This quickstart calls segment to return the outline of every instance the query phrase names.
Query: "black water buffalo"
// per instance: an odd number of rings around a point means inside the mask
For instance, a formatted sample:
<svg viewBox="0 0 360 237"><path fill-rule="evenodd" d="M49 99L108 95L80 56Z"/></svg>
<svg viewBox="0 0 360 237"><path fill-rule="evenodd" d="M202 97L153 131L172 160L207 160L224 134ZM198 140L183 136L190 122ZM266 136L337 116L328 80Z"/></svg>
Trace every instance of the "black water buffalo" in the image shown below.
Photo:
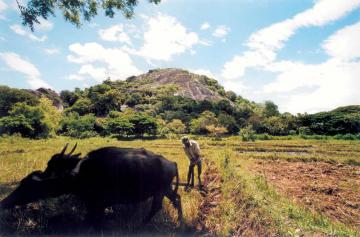
<svg viewBox="0 0 360 237"><path fill-rule="evenodd" d="M117 204L129 204L144 201L152 197L152 204L150 212L144 221L149 221L162 207L163 198L166 196L178 211L178 218L180 222L182 218L181 198L178 192L179 178L177 164L166 159L162 156L143 149L108 147L101 148L90 152L85 158L80 159L78 154L72 155L75 148L69 154L65 155L66 146L62 152L53 156L48 163L48 166L44 172L36 171L30 174L21 181L19 187L0 203L1 208L10 208L16 205L21 205L41 199L59 196L63 194L73 194L79 196L85 203L88 209L88 214L89 220L94 221L101 217L104 212L104 208L110 206ZM175 177L176 181L175 188L172 190L172 182Z"/></svg>

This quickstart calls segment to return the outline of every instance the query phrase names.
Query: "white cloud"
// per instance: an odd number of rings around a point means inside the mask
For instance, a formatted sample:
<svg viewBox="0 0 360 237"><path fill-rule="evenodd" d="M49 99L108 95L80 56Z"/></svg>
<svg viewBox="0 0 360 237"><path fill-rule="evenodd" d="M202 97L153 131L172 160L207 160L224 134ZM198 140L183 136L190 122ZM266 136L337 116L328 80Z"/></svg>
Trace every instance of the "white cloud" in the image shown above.
<svg viewBox="0 0 360 237"><path fill-rule="evenodd" d="M210 70L206 69L192 69L194 70L189 70L193 73L201 75L204 75L210 78L215 78L215 76Z"/></svg>
<svg viewBox="0 0 360 237"><path fill-rule="evenodd" d="M0 19L5 19L5 16L1 14L1 12L5 11L8 7L8 5L2 0L0 0L0 15Z"/></svg>
<svg viewBox="0 0 360 237"><path fill-rule="evenodd" d="M137 51L133 49L132 53L139 55L147 59L154 60L162 60L167 61L171 60L172 56L183 53L188 50L191 50L192 47L200 42L198 35L194 32L190 32L174 17L162 14L158 14L157 16L148 18L147 20L148 28L144 33L144 45Z"/></svg>
<svg viewBox="0 0 360 237"><path fill-rule="evenodd" d="M6 10L8 6L7 5L3 0L0 0L0 12Z"/></svg>
<svg viewBox="0 0 360 237"><path fill-rule="evenodd" d="M264 88L264 92L273 95L280 94L284 96L283 100L276 101L280 106L283 111L288 111L293 113L302 112L315 112L333 109L333 108L350 104L360 104L360 98L358 95L360 87L360 80L357 78L360 73L360 62L342 62L338 60L331 59L321 64L307 64L288 62L283 62L281 66L277 65L274 70L280 72L277 78L274 82L267 84Z"/></svg>
<svg viewBox="0 0 360 237"><path fill-rule="evenodd" d="M201 26L200 29L202 30L206 30L210 28L211 27L209 23L208 22L204 22Z"/></svg>
<svg viewBox="0 0 360 237"><path fill-rule="evenodd" d="M45 42L43 41L47 40L47 36L46 35L39 37L38 37L32 33L31 33L27 31L21 26L17 24L13 24L15 25L10 26L11 30L17 34L23 36L24 36L30 39L31 40L41 42Z"/></svg>
<svg viewBox="0 0 360 237"><path fill-rule="evenodd" d="M8 8L8 5L2 0L0 0L0 13L4 11ZM4 19L5 17L1 15L0 14L0 19Z"/></svg>
<svg viewBox="0 0 360 237"><path fill-rule="evenodd" d="M61 51L57 48L46 48L44 49L45 53L46 53L50 55L59 54L60 52Z"/></svg>
<svg viewBox="0 0 360 237"><path fill-rule="evenodd" d="M106 41L117 41L122 43L126 43L130 45L131 45L131 41L128 35L124 30L124 25L122 24L117 24L105 29L100 29L98 32L100 36L100 38Z"/></svg>
<svg viewBox="0 0 360 237"><path fill-rule="evenodd" d="M338 58L344 60L348 60L355 59L360 57L360 22L353 25L348 26L340 30L334 34L328 39L327 39L323 45L323 47L327 54L333 57Z"/></svg>
<svg viewBox="0 0 360 237"><path fill-rule="evenodd" d="M322 26L326 24L339 19L358 7L360 6L360 0L345 1L341 0L318 0L312 8L298 14L291 18L278 23L276 23L258 31L251 35L246 45L249 47L249 50L240 55L234 56L233 59L225 63L222 73L223 76L228 79L233 79L242 77L246 69L250 67L263 67L270 63L276 59L276 51L280 50L284 45L284 44L299 28L313 26ZM258 57L258 61L252 61L247 64L247 58L249 54L260 55L264 55L264 58Z"/></svg>
<svg viewBox="0 0 360 237"><path fill-rule="evenodd" d="M82 75L88 75L95 79L96 81L101 82L105 80L107 76L106 72L106 68L102 67L97 67L97 68L90 64L86 64L81 67L78 73Z"/></svg>
<svg viewBox="0 0 360 237"><path fill-rule="evenodd" d="M53 23L51 21L47 20L43 19L45 18L40 18L39 21L40 23L35 26L35 30L44 31L49 31L53 29Z"/></svg>
<svg viewBox="0 0 360 237"><path fill-rule="evenodd" d="M0 53L0 56L8 67L13 70L21 73L25 75L28 79L27 81L33 89L35 89L41 87L51 88L51 86L47 83L41 79L41 75L38 69L30 62L24 59L19 55L15 53L11 52L6 52L4 53Z"/></svg>
<svg viewBox="0 0 360 237"><path fill-rule="evenodd" d="M81 81L85 80L85 78L77 74L70 74L67 79L72 80Z"/></svg>
<svg viewBox="0 0 360 237"><path fill-rule="evenodd" d="M111 77L113 79L124 79L132 75L136 75L142 72L133 64L131 59L127 53L123 50L119 48L106 48L96 42L82 44L76 43L69 46L69 50L73 53L67 57L69 61L74 63L83 64L81 68L78 73L83 75L85 74L89 75L98 81L104 80L108 77ZM93 65L93 63L99 63L105 66L100 68Z"/></svg>
<svg viewBox="0 0 360 237"><path fill-rule="evenodd" d="M307 64L299 62L284 61L272 63L266 67L266 70L278 73L276 80L264 86L264 93L275 94L281 94L285 96L285 99L278 102L284 111L297 112L315 112L332 109L339 106L350 104L360 104L360 98L358 95L360 88L360 81L358 77L360 73L360 49L357 44L359 40L360 21L356 24L344 27L325 40L323 47L327 53L331 56L328 60L320 64Z"/></svg>
<svg viewBox="0 0 360 237"><path fill-rule="evenodd" d="M222 25L221 26L217 26L217 27L214 31L212 35L215 37L219 38L223 38L229 33L230 29L228 26Z"/></svg>

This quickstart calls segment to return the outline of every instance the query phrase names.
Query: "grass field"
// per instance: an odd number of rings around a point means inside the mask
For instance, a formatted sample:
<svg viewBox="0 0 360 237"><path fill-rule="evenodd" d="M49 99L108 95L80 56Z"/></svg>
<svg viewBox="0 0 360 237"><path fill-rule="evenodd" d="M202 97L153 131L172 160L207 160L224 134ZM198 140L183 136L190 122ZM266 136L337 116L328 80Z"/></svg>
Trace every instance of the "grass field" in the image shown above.
<svg viewBox="0 0 360 237"><path fill-rule="evenodd" d="M180 227L176 222L176 212L166 200L163 210L145 227L140 228L139 219L147 210L149 203L144 203L137 207L118 206L107 210L104 233L114 236L119 234L184 235L210 234L220 236L358 236L360 231L360 141L351 141L325 140L321 141L300 139L241 142L239 137L230 137L219 140L203 137L198 137L205 163L203 177L208 193L206 197L201 196L195 189L188 193L181 190L185 223ZM104 146L113 145L123 147L143 147L177 162L180 171L181 181L185 181L188 164L183 152L179 139L168 139L121 141L110 138L95 138L78 140L62 137L45 140L32 140L16 137L0 138L0 199L8 195L22 178L32 171L45 168L48 160L54 153L58 153L68 141L71 145L78 141L78 150L85 154L91 150ZM0 235L25 234L91 234L91 229L83 224L84 208L80 201L73 197L64 196L60 198L42 201L23 207L0 213ZM122 211L130 209L132 215L128 216L121 215Z"/></svg>

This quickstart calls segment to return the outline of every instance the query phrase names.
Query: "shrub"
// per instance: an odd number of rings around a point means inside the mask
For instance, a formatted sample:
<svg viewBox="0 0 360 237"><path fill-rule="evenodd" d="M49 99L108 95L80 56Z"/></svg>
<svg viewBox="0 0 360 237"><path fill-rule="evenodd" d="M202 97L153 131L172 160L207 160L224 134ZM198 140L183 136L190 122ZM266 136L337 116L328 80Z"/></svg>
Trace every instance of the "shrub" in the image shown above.
<svg viewBox="0 0 360 237"><path fill-rule="evenodd" d="M209 125L207 126L206 127L206 128L208 132L211 135L215 137L219 137L224 134L228 132L226 128L222 126Z"/></svg>
<svg viewBox="0 0 360 237"><path fill-rule="evenodd" d="M256 135L256 139L261 140L272 140L272 138L269 134L265 133L266 134L260 134Z"/></svg>
<svg viewBox="0 0 360 237"><path fill-rule="evenodd" d="M4 117L0 119L0 134L7 134L11 135L15 133L20 133L23 137L36 138L45 138L49 137L53 125L48 122L50 121L46 119L44 111L39 107L34 106L30 106L24 103L16 103L9 112L9 116Z"/></svg>
<svg viewBox="0 0 360 237"><path fill-rule="evenodd" d="M252 126L247 126L247 127L240 129L240 130L239 134L243 142L244 141L254 141L256 140L256 136L255 132L252 128Z"/></svg>
<svg viewBox="0 0 360 237"><path fill-rule="evenodd" d="M182 121L178 119L174 119L165 126L169 129L169 130L171 133L178 134L182 134L184 133L186 128Z"/></svg>
<svg viewBox="0 0 360 237"><path fill-rule="evenodd" d="M123 117L118 117L109 119L108 120L106 124L106 129L110 134L114 134L122 136L126 135L127 136L133 133L134 125L127 119Z"/></svg>
<svg viewBox="0 0 360 237"><path fill-rule="evenodd" d="M206 134L209 132L206 128L207 126L212 125L216 125L218 121L214 113L209 111L204 111L197 119L193 119L190 123L190 129L191 133L196 134Z"/></svg>
<svg viewBox="0 0 360 237"><path fill-rule="evenodd" d="M82 116L75 112L72 112L62 119L60 123L60 128L59 132L62 134L73 137L80 138L84 138L93 137L97 135L97 134L94 129L95 128L96 118L93 114L89 114Z"/></svg>
<svg viewBox="0 0 360 237"><path fill-rule="evenodd" d="M312 133L309 127L300 127L299 130L299 135L311 135Z"/></svg>

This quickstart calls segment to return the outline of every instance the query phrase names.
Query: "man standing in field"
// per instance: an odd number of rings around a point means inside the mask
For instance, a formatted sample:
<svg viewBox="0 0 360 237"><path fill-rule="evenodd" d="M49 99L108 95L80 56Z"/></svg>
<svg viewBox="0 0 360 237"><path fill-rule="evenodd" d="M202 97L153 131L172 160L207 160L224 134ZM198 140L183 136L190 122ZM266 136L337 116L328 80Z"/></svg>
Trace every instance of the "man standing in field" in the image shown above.
<svg viewBox="0 0 360 237"><path fill-rule="evenodd" d="M194 167L197 166L198 174L198 179L199 189L202 189L201 178L202 166L200 153L200 149L199 145L196 141L192 140L191 140L186 136L181 139L182 141L184 151L188 158L189 158L190 162L187 178L187 183L185 189L187 191L194 187ZM190 178L191 180L191 186L190 183Z"/></svg>

